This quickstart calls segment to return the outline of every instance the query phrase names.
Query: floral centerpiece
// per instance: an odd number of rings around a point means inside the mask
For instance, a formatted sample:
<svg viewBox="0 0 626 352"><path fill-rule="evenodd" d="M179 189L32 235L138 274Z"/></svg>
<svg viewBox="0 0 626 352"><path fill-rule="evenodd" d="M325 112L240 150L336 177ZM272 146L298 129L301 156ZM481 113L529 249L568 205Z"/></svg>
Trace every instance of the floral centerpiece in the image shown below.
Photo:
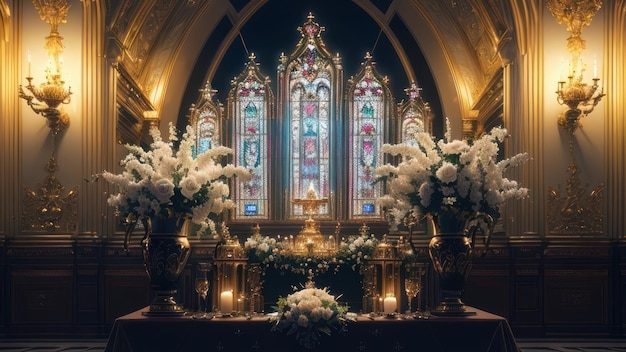
<svg viewBox="0 0 626 352"><path fill-rule="evenodd" d="M297 255L290 252L291 245L291 241L287 238L278 239L256 233L246 239L244 243L244 249L251 263L259 263L267 267L271 266L283 270L288 270L294 273L305 275L310 271L314 274L321 274L331 269L337 272L342 267L349 267L355 272L358 265L362 264L364 260L368 259L374 250L378 242L375 236L364 231L357 235L352 235L344 237L339 240L337 252L331 255L325 256L307 256Z"/></svg>
<svg viewBox="0 0 626 352"><path fill-rule="evenodd" d="M506 178L504 174L508 168L519 165L528 159L528 155L523 153L498 161L499 143L503 142L507 135L506 129L498 127L483 135L472 143L451 139L450 121L446 121L446 138L436 141L422 129L416 133L414 145L404 144L393 145L385 144L381 151L401 158L397 166L387 164L376 169L377 181L387 181L388 194L379 199L381 205L389 209L397 222L409 215L418 218L427 216L433 221L434 235L429 244L429 254L434 268L438 275L443 297L441 304L431 312L438 315L468 315L476 312L467 312L460 297L471 268L472 248L479 218L487 224L484 255L487 250L495 222L500 217L500 208L506 200L513 198L525 198L529 189L520 186L516 181ZM476 225L467 226L475 220Z"/></svg>
<svg viewBox="0 0 626 352"><path fill-rule="evenodd" d="M339 305L334 296L329 293L327 289L314 288L311 281L306 287L287 296L286 298L280 297L277 303L277 308L278 314L274 328L275 329L284 333L288 336L294 335L298 343L303 347L309 349L315 348L319 343L320 338L323 334L331 336L332 330L341 330L346 322L345 315L348 309L347 306L343 306Z"/></svg>
<svg viewBox="0 0 626 352"><path fill-rule="evenodd" d="M118 187L119 192L111 194L108 199L108 204L115 207L118 213L131 222L135 222L139 219L159 215L167 218L186 215L190 216L192 222L199 225L198 235L208 230L211 234L215 232L215 223L213 218L227 209L233 208L234 204L230 197L229 179L235 176L246 178L250 175L247 169L229 164L222 165L221 158L233 153L232 149L221 146L214 147L199 155L195 156L195 129L189 125L179 142L175 127L169 123L169 141L163 140L158 127L151 127L150 132L153 142L148 150L136 145L127 145L128 154L120 163L124 169L120 175L105 171L101 174L103 178Z"/></svg>
<svg viewBox="0 0 626 352"><path fill-rule="evenodd" d="M445 138L437 141L421 127L415 135L415 144L383 145L382 152L401 157L401 161L396 167L390 164L382 165L376 169L377 181L386 181L388 194L378 199L380 205L390 210L392 216L398 223L411 211L437 219L455 217L461 219L462 225L473 214L483 214L495 221L499 218L501 205L510 198L524 199L528 194L528 189L520 186L517 181L504 177L505 170L528 160L528 155L523 153L498 161L499 145L507 137L507 130L498 126L472 143L459 140L452 140L449 121L446 120L446 131Z"/></svg>

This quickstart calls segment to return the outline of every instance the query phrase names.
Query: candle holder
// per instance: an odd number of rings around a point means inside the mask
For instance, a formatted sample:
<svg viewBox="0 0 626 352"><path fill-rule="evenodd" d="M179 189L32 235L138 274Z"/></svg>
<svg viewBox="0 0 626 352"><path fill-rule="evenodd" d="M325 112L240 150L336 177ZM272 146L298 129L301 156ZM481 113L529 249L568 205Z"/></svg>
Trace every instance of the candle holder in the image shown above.
<svg viewBox="0 0 626 352"><path fill-rule="evenodd" d="M385 314L385 299L389 297L394 297L396 305L395 309L402 306L403 303L400 279L401 279L400 270L402 263L402 259L397 246L393 244L388 240L385 234L383 238L376 247L370 257L366 261L362 269L364 291L363 306L364 313L383 311ZM375 303L378 298L378 305Z"/></svg>
<svg viewBox="0 0 626 352"><path fill-rule="evenodd" d="M231 237L228 228L222 223L222 240L217 246L214 260L216 271L213 297L213 301L217 303L217 307L224 317L230 316L237 307L237 299L236 295L241 292L245 292L246 284L247 257L237 237Z"/></svg>
<svg viewBox="0 0 626 352"><path fill-rule="evenodd" d="M26 100L28 106L36 113L46 118L48 127L53 135L57 135L69 125L69 115L58 108L60 104L68 104L71 100L71 87L65 88L65 82L62 77L62 65L63 61L60 55L63 51L63 37L59 35L58 25L65 22L70 5L65 0L49 1L38 0L33 3L41 18L50 25L50 33L44 46L50 59L49 63L45 69L46 81L38 87L34 85L30 70L30 52L28 56L28 72L26 89L30 92L25 92L21 84L19 88L19 98Z"/></svg>
<svg viewBox="0 0 626 352"><path fill-rule="evenodd" d="M327 198L318 198L316 193L311 183L304 199L294 199L292 202L303 207L303 211L309 216L305 221L305 225L296 237L291 252L296 255L301 255L310 257L317 256L326 256L331 255L336 252L337 248L332 241L327 241L320 232L318 223L314 220L312 216L317 213L319 206L327 203Z"/></svg>

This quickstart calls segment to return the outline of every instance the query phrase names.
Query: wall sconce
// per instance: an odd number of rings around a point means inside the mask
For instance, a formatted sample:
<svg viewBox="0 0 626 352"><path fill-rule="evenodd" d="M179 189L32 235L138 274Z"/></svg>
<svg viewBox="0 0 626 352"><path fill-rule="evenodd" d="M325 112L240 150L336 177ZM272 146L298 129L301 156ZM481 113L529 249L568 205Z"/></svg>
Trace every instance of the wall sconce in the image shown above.
<svg viewBox="0 0 626 352"><path fill-rule="evenodd" d="M568 177L564 194L549 186L548 198L547 225L548 233L556 234L594 235L603 233L602 197L603 183L589 192L582 186L578 175L579 171L576 163L574 149L574 133L580 125L580 119L592 112L595 107L605 95L599 85L596 62L594 58L592 86L582 82L585 66L580 57L581 52L585 49L585 41L581 38L582 28L590 24L593 17L601 7L603 0L547 0L547 6L559 24L565 23L570 36L567 40L567 50L571 55L566 80L564 76L558 81L557 98L558 103L567 107L559 117L558 124L569 132L569 144L570 162L567 169Z"/></svg>
<svg viewBox="0 0 626 352"><path fill-rule="evenodd" d="M67 13L70 7L66 0L33 0L34 5L39 14L41 19L50 25L51 29L44 46L50 59L45 69L46 81L37 86L33 85L31 73L30 52L28 56L28 74L26 78L28 82L26 88L31 94L26 93L20 84L19 97L27 101L28 106L36 113L47 119L47 124L53 135L56 135L69 125L69 116L58 108L60 104L68 104L71 100L71 87L65 88L65 82L62 77L62 70L63 60L61 56L64 47L62 43L63 39L58 32L58 25L66 22Z"/></svg>
<svg viewBox="0 0 626 352"><path fill-rule="evenodd" d="M593 17L601 7L603 0L547 0L547 6L559 24L565 23L570 36L567 40L567 49L571 56L566 77L561 77L558 83L557 94L557 100L559 104L567 106L566 110L559 116L558 124L573 134L580 125L580 118L592 112L595 107L605 94L598 84L597 67L594 59L594 66L593 85L588 85L582 82L585 66L580 57L581 52L585 49L585 40L581 39L582 27L590 24Z"/></svg>

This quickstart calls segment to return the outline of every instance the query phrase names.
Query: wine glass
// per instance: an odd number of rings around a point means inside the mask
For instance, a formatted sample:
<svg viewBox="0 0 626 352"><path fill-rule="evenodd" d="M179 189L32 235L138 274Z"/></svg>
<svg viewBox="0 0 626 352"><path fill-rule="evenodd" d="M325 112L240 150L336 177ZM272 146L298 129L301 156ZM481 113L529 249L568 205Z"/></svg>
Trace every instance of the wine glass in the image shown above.
<svg viewBox="0 0 626 352"><path fill-rule="evenodd" d="M412 300L417 297L420 292L422 288L422 283L421 278L424 273L424 268L420 267L420 266L416 264L407 266L406 270L406 274L404 282L405 286L405 290L408 300L408 314L412 314Z"/></svg>
<svg viewBox="0 0 626 352"><path fill-rule="evenodd" d="M206 273L203 273L203 275L195 279L195 290L198 296L198 308L200 313L199 316L203 318L206 314L206 305L209 288L209 282L206 276ZM202 304L203 300L205 302L204 309Z"/></svg>
<svg viewBox="0 0 626 352"><path fill-rule="evenodd" d="M421 290L421 281L419 276L410 276L412 277L407 276L404 281L405 287L405 291L408 298L408 314L412 314L412 301L418 294Z"/></svg>

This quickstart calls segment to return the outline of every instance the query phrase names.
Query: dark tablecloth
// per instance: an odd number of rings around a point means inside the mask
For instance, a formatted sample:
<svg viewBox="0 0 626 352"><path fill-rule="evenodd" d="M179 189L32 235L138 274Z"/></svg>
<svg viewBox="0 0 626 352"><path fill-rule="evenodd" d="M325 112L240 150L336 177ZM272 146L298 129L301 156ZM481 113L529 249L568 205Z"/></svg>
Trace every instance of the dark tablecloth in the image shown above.
<svg viewBox="0 0 626 352"><path fill-rule="evenodd" d="M507 352L518 351L515 339L505 318L470 307L477 315L460 317L450 317L432 316L428 319L391 319L380 317L373 320L365 316L359 316L356 321L347 323L347 331L334 331L331 336L323 335L316 351L346 351L446 351ZM272 331L272 326L267 317L256 317L249 320L243 317L204 319L194 319L190 316L170 317L149 317L142 315L142 309L116 319L105 349L106 352L203 351L235 351L239 352L252 351L310 351L298 346L294 338L277 331Z"/></svg>

